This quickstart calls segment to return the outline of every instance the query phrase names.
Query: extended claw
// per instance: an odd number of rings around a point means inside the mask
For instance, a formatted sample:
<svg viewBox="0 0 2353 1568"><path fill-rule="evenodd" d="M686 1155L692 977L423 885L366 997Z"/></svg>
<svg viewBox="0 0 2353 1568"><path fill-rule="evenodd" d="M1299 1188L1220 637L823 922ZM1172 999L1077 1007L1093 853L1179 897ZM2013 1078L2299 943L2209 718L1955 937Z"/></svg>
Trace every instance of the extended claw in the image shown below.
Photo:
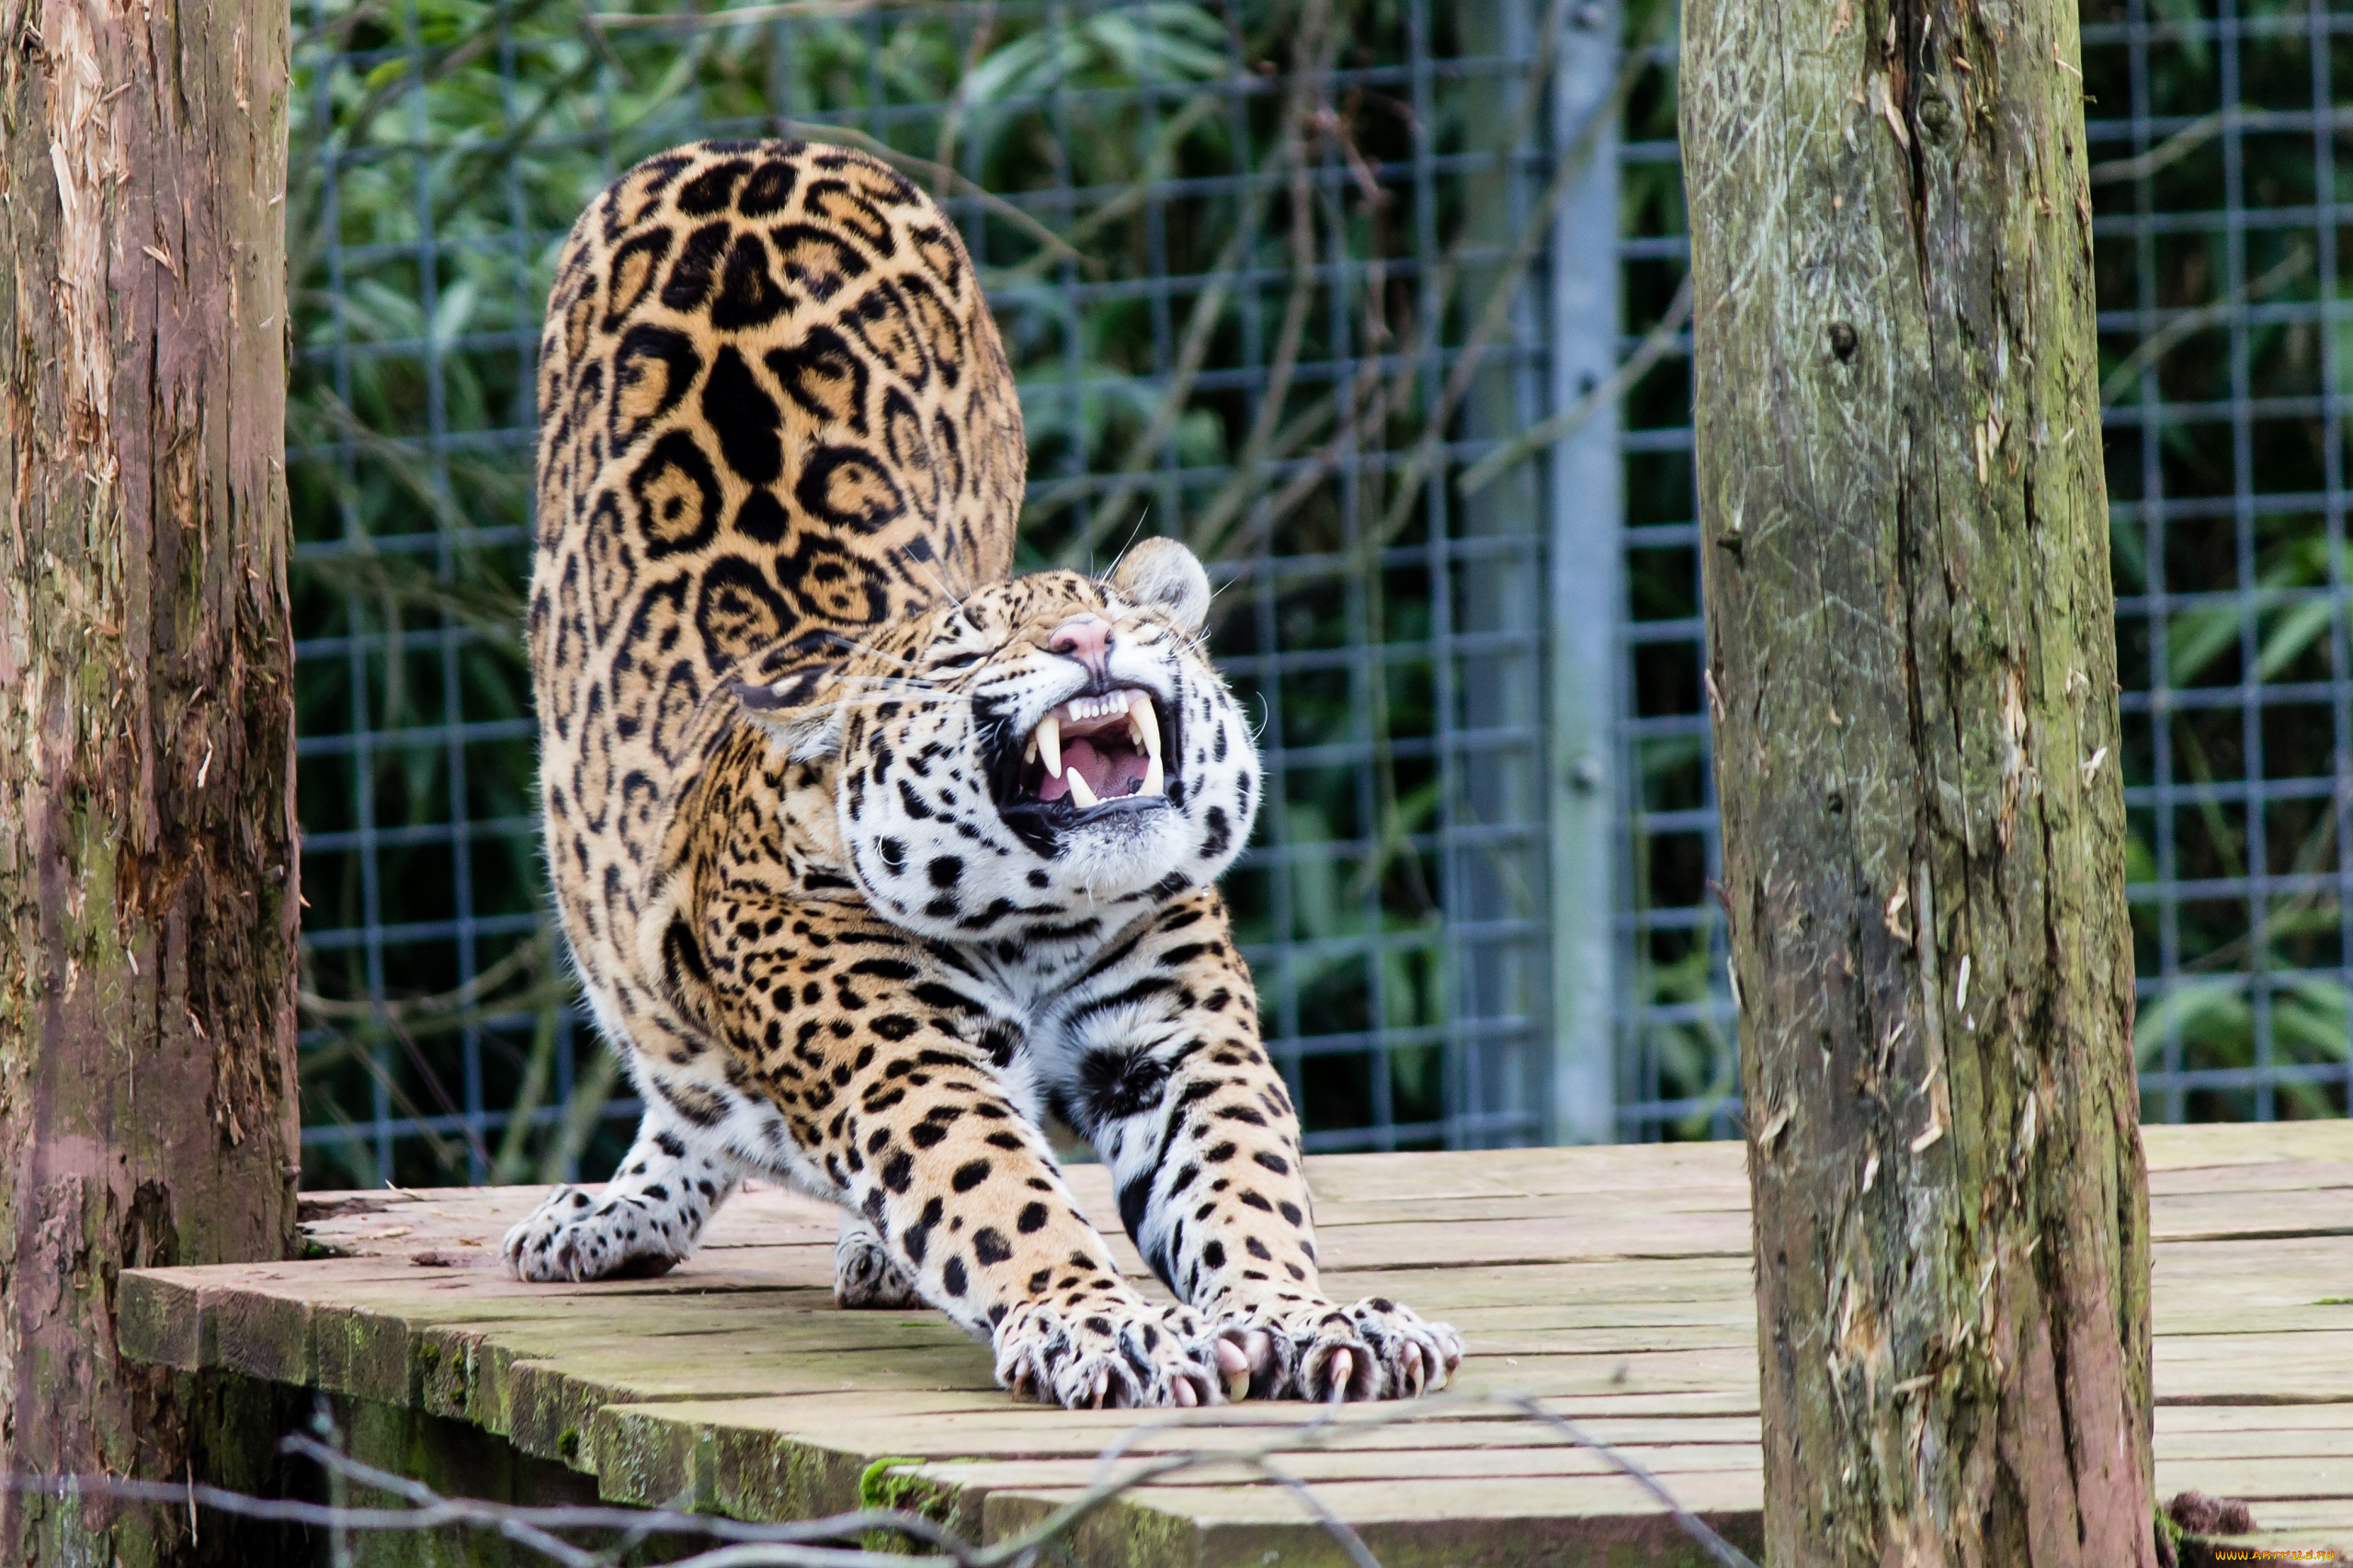
<svg viewBox="0 0 2353 1568"><path fill-rule="evenodd" d="M1174 1383L1174 1402L1177 1406L1189 1408L1199 1404L1199 1396L1190 1379L1179 1378Z"/></svg>
<svg viewBox="0 0 2353 1568"><path fill-rule="evenodd" d="M1242 1346L1230 1339L1221 1338L1216 1343L1216 1358L1226 1397L1230 1402L1239 1402L1249 1396L1253 1358Z"/></svg>
<svg viewBox="0 0 2353 1568"><path fill-rule="evenodd" d="M1328 1399L1331 1403L1346 1403L1353 1368L1352 1354L1347 1350L1342 1349L1335 1352L1329 1363L1330 1389Z"/></svg>

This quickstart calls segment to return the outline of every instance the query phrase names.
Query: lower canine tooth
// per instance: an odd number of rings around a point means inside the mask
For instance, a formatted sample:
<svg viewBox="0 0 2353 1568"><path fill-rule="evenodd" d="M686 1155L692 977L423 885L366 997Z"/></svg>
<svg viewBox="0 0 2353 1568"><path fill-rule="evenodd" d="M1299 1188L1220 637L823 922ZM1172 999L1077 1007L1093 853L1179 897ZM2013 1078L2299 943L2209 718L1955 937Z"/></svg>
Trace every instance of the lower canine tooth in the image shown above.
<svg viewBox="0 0 2353 1568"><path fill-rule="evenodd" d="M1074 768L1070 771L1067 783L1069 798L1082 809L1090 809L1100 803L1083 774Z"/></svg>

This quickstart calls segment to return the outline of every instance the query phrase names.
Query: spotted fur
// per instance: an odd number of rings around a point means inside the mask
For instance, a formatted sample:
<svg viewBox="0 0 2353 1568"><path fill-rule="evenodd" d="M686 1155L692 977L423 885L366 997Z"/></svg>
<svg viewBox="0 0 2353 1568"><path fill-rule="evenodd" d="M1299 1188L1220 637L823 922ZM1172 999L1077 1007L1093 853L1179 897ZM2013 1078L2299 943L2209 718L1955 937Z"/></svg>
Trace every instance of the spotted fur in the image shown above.
<svg viewBox="0 0 2353 1568"><path fill-rule="evenodd" d="M935 205L881 162L856 152L801 142L705 142L654 158L619 179L581 219L562 256L542 347L539 542L528 623L543 737L542 801L558 907L593 1010L648 1106L637 1142L601 1195L561 1187L507 1236L507 1256L524 1278L588 1278L670 1267L743 1174L783 1178L843 1207L836 1295L847 1306L928 1301L994 1346L1003 1384L1063 1404L1195 1403L1249 1384L1260 1394L1376 1398L1442 1384L1461 1357L1453 1331L1380 1299L1341 1307L1322 1295L1294 1108L1259 1042L1254 991L1212 884L1247 838L1261 784L1247 725L1199 646L1208 583L1181 546L1150 540L1104 580L1061 571L1007 579L1025 456L1013 383L963 246ZM1024 740L1074 697L1131 690L1151 694L1167 754L1165 791L1088 807L1041 805L1018 785ZM1041 1128L1050 1110L1092 1140L1112 1169L1127 1229L1182 1305L1161 1306L1136 1290L1072 1199Z"/></svg>

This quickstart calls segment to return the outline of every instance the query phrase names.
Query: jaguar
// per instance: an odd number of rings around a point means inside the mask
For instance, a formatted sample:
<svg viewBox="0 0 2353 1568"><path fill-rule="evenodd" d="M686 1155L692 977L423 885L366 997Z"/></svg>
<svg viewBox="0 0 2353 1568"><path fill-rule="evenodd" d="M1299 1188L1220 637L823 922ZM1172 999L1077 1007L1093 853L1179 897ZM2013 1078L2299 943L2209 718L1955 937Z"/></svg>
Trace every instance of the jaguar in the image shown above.
<svg viewBox="0 0 2353 1568"><path fill-rule="evenodd" d="M938 205L878 157L815 142L707 142L656 155L621 176L585 210L560 255L540 347L535 551L526 624L541 735L540 799L556 908L593 1019L625 1062L645 1108L633 1143L602 1188L560 1186L505 1237L506 1258L526 1281L656 1275L689 1256L711 1215L745 1178L777 1179L841 1208L834 1293L846 1309L931 1305L990 1346L1001 1386L1064 1407L1192 1405L1246 1396L1346 1401L1409 1396L1446 1384L1463 1354L1455 1331L1382 1297L1342 1304L1324 1295L1296 1109L1260 1040L1254 989L1215 883L1248 837L1264 787L1250 726L1205 653L1208 576L1180 542L1146 539L1106 574L1010 572L1028 457L1014 381L968 251ZM1123 1224L1173 1302L1131 1281L1072 1195L1049 1133L1058 1119L1108 1164Z"/></svg>

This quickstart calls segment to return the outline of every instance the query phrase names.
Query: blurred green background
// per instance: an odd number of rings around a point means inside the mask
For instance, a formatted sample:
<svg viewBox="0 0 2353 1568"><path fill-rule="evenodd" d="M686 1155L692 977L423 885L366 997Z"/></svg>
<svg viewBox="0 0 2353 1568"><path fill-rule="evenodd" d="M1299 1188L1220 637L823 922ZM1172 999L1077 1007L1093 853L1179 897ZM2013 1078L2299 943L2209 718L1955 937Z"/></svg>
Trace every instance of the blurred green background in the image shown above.
<svg viewBox="0 0 2353 1568"><path fill-rule="evenodd" d="M2080 12L2124 722L2130 876L2141 1002L2136 1034L2146 1119L2213 1120L2345 1115L2353 1058L2347 965L2353 958L2353 711L2348 711L2344 410L2347 312L2339 266L2353 100L2353 9L2326 1L2087 0ZM1620 723L1631 753L1628 975L1620 1013L1621 1102L1648 1100L1665 1136L1736 1131L1714 1104L1735 1086L1731 1016L1708 880L1717 863L1700 676L1687 363L1671 356L1635 386L1625 405L1630 687ZM1659 48L1630 100L1621 145L1624 317L1631 343L1674 312L1686 265L1672 51Z"/></svg>
<svg viewBox="0 0 2353 1568"><path fill-rule="evenodd" d="M802 0L678 16L586 1L332 0L298 6L293 169L286 201L296 302L288 437L294 499L306 938L303 1058L307 1187L602 1175L627 1140L629 1087L585 1023L544 916L527 675L517 625L527 558L532 342L556 250L581 206L637 156L701 134L816 135L882 151L955 214L981 267L1021 384L1032 469L1020 563L1105 563L1140 528L1188 539L1219 578L1215 648L1263 728L1271 796L1250 858L1229 882L1271 1037L1320 1148L1537 1142L1556 1127L1549 875L1564 781L1546 743L1563 681L1605 692L1613 725L1616 1126L1629 1139L1733 1131L1733 1042L1708 879L1716 858L1701 699L1671 5L1569 0L876 4ZM2100 296L2148 1115L2170 1119L2344 1114L2348 1073L2353 712L2349 711L2336 153L2353 16L2309 6L2104 0L2083 8ZM1544 582L1563 551L1623 589L1618 654L1591 670L1552 664ZM1624 491L1581 510L1518 436L1548 421L1614 444ZM1578 332L1613 343L1625 384L1560 386L1549 356ZM1615 235L1580 234L1563 215L1598 188L1619 212ZM1603 273L1572 321L1559 274Z"/></svg>
<svg viewBox="0 0 2353 1568"><path fill-rule="evenodd" d="M1540 1133L1543 1081L1540 518L1525 475L1460 512L1442 490L1470 422L1514 429L1541 412L1528 381L1544 337L1524 316L1558 207L1549 100L1571 8L1470 18L1418 3L1219 8L1171 0L1121 6L779 4L682 18L549 4L334 4L302 14L290 221L298 304L290 439L297 521L308 996L302 1074L311 1184L538 1179L608 1161L626 1140L626 1085L583 1026L543 917L526 672L516 628L526 560L531 347L553 259L571 220L608 177L642 154L700 134L813 134L884 152L963 223L1020 380L1032 465L1020 563L1107 563L1140 528L1180 534L1216 571L1218 650L1268 750L1270 802L1251 859L1228 884L1281 1056L1322 1147L1524 1141ZM1591 136L1577 166L1607 163Z"/></svg>

